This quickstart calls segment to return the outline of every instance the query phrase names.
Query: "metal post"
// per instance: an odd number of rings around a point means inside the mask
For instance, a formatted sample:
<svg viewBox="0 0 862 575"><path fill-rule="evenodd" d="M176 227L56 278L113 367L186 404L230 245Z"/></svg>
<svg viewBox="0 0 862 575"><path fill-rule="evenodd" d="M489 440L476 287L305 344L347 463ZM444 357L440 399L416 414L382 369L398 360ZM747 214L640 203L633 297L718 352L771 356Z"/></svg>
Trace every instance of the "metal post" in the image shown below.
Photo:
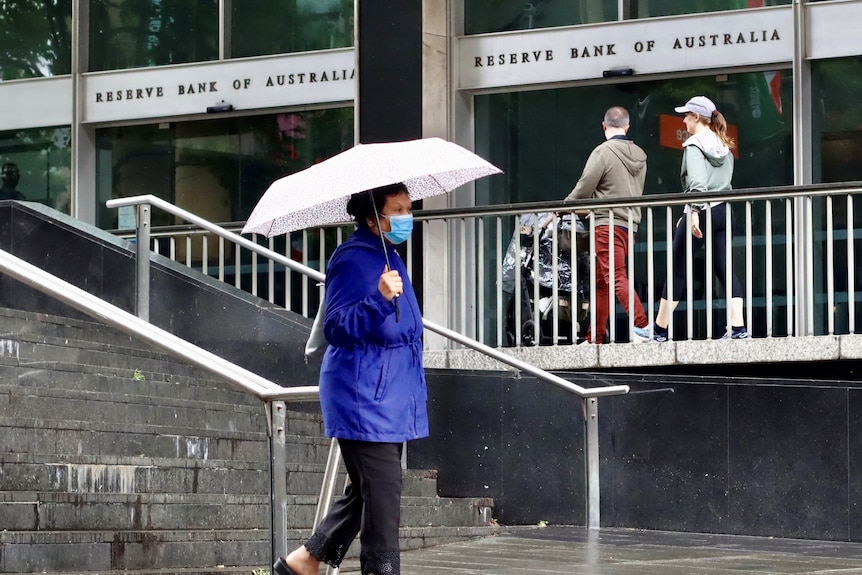
<svg viewBox="0 0 862 575"><path fill-rule="evenodd" d="M329 511L335 491L341 457L340 447L336 438L331 438L330 450L324 474L313 525L313 530L316 528ZM325 575L338 575L340 570L327 564Z"/></svg>
<svg viewBox="0 0 862 575"><path fill-rule="evenodd" d="M286 461L286 404L282 401L267 402L267 412L269 416L270 444L271 513L271 565L279 558L286 556L287 536L287 494Z"/></svg>
<svg viewBox="0 0 862 575"><path fill-rule="evenodd" d="M340 449L336 438L331 438L330 449L326 465L317 507L313 524L314 529L320 522L328 512L332 499L334 495L338 476L338 469L340 462Z"/></svg>
<svg viewBox="0 0 862 575"><path fill-rule="evenodd" d="M586 493L586 521L588 529L600 529L600 500L599 451L598 408L598 399L594 397L584 398L585 434Z"/></svg>
<svg viewBox="0 0 862 575"><path fill-rule="evenodd" d="M137 317L149 322L150 296L150 250L151 208L149 204L142 204L137 206L136 262L136 307Z"/></svg>

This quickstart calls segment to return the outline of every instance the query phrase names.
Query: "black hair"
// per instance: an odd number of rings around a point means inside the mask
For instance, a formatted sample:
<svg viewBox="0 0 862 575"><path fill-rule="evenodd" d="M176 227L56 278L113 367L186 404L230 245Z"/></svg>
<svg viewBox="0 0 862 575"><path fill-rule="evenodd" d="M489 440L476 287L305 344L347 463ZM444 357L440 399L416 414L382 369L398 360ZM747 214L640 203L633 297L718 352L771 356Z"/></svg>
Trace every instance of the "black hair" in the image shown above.
<svg viewBox="0 0 862 575"><path fill-rule="evenodd" d="M406 186L402 183L396 183L353 194L348 201L346 210L354 219L358 226L368 228L368 219L375 220L375 205L379 213L385 204L387 196L397 195L402 192L407 192Z"/></svg>

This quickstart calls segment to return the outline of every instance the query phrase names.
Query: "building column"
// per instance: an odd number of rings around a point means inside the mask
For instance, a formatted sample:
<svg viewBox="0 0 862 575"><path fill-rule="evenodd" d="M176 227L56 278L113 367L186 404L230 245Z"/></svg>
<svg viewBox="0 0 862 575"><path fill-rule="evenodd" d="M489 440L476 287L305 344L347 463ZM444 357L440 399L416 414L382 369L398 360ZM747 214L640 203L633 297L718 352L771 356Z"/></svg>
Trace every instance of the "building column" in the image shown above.
<svg viewBox="0 0 862 575"><path fill-rule="evenodd" d="M358 143L397 141L420 138L422 134L422 0L356 0L356 43L358 66L355 112L358 119Z"/></svg>
<svg viewBox="0 0 862 575"><path fill-rule="evenodd" d="M452 140L449 132L450 110L450 80L449 76L450 38L449 0L423 0L422 13L422 133L423 137L437 137ZM441 222L432 222L423 226L423 314L430 320L447 327L452 325L450 313L450 272L452 268L449 257L450 244L445 225ZM435 333L426 332L425 341L428 350L441 350L447 347L447 339ZM450 197L446 195L427 199L423 203L423 209L441 209L449 206Z"/></svg>

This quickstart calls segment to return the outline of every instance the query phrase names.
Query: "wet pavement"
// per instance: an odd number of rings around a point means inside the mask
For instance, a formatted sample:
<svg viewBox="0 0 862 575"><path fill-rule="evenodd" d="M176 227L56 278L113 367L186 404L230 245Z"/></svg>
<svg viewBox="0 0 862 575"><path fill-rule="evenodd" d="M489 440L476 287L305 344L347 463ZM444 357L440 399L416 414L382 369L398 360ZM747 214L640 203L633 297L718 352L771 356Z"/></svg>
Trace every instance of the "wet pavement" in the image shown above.
<svg viewBox="0 0 862 575"><path fill-rule="evenodd" d="M590 532L580 527L547 527L519 531L514 533L402 553L402 575L480 575L552 574L615 575L709 575L773 574L862 575L862 544L838 542L613 529L605 529ZM358 563L345 560L340 573L358 573Z"/></svg>

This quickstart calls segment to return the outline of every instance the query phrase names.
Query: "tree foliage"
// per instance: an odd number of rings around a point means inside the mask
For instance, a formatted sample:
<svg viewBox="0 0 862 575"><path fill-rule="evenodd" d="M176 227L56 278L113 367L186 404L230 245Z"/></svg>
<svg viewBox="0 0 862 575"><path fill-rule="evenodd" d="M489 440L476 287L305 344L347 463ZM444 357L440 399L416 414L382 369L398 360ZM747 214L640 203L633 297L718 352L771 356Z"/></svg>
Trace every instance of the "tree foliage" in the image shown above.
<svg viewBox="0 0 862 575"><path fill-rule="evenodd" d="M71 0L0 0L0 78L8 80L69 74L71 70Z"/></svg>

